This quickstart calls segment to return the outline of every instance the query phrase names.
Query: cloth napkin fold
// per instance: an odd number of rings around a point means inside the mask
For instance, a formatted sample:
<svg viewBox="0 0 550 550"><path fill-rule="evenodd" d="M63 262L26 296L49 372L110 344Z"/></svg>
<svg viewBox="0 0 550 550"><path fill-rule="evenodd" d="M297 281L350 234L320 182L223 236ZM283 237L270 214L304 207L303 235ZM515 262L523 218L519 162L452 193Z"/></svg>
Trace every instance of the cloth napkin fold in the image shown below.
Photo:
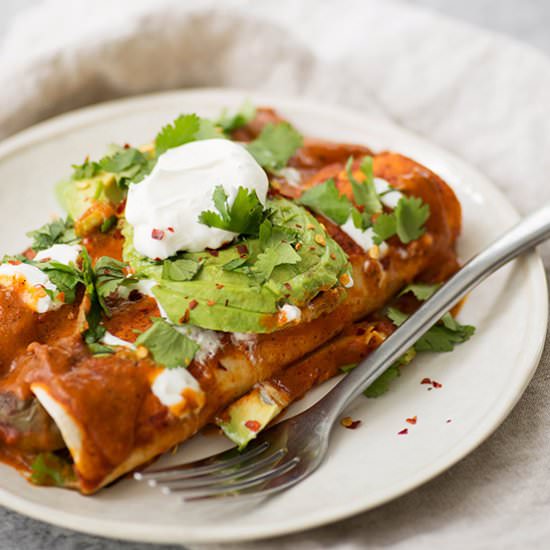
<svg viewBox="0 0 550 550"><path fill-rule="evenodd" d="M322 99L388 118L461 156L489 176L524 214L550 198L550 62L536 50L490 33L393 0L301 0L254 1L250 0L188 0L76 1L47 0L19 16L0 46L0 137L7 136L37 121L79 106L112 98L179 87L230 86ZM390 547L399 548L489 548L543 547L550 542L550 482L549 403L550 354L547 346L539 371L519 405L498 432L468 458L432 482L393 503L338 524L273 541L238 544L232 548L290 549ZM16 541L25 525L48 547L61 531L3 512L21 528L10 533L0 525L0 532ZM95 545L94 538L74 535L84 544ZM543 256L550 266L550 246Z"/></svg>

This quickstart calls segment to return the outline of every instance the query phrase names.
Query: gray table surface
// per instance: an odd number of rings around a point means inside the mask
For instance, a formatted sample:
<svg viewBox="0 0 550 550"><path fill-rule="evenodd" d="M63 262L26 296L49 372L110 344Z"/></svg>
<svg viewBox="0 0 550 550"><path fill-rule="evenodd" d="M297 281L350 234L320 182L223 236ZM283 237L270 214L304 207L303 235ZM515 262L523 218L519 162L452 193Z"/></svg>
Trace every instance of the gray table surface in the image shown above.
<svg viewBox="0 0 550 550"><path fill-rule="evenodd" d="M550 55L550 0L404 0L405 2L425 7L513 37L528 43ZM30 519L0 507L0 550L40 550L48 548L59 550L98 550L102 549L115 550L152 550L155 546L144 544L129 543L83 535ZM13 19L18 13L41 0L2 0L0 7L0 42ZM163 549L182 548L163 546Z"/></svg>

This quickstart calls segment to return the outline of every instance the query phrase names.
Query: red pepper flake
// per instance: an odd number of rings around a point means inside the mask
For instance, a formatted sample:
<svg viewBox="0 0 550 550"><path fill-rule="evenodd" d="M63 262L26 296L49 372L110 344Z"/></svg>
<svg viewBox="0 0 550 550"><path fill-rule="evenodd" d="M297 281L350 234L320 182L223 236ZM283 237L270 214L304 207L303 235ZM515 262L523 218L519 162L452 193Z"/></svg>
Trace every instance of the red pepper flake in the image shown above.
<svg viewBox="0 0 550 550"><path fill-rule="evenodd" d="M295 226L296 227L301 229L303 226L300 224L296 223Z"/></svg>
<svg viewBox="0 0 550 550"><path fill-rule="evenodd" d="M283 286L288 290L291 291L292 289L292 287L290 283L289 282L285 282Z"/></svg>
<svg viewBox="0 0 550 550"><path fill-rule="evenodd" d="M331 252L330 257L332 260L336 260L336 256L333 252L332 254Z"/></svg>
<svg viewBox="0 0 550 550"><path fill-rule="evenodd" d="M215 285L217 289L223 289L224 287L224 285L220 283L216 283Z"/></svg>
<svg viewBox="0 0 550 550"><path fill-rule="evenodd" d="M451 423L452 421L452 419L448 419L447 418L446 423Z"/></svg>
<svg viewBox="0 0 550 550"><path fill-rule="evenodd" d="M216 301L214 300L208 300L207 303L207 305L211 307L215 305L216 303Z"/></svg>
<svg viewBox="0 0 550 550"><path fill-rule="evenodd" d="M195 309L198 305L198 302L194 299L190 301L188 305L189 309L191 310Z"/></svg>
<svg viewBox="0 0 550 550"><path fill-rule="evenodd" d="M249 252L248 247L244 244L238 244L236 248L241 257L247 256Z"/></svg>
<svg viewBox="0 0 550 550"><path fill-rule="evenodd" d="M408 433L408 428L405 428L403 429L396 434L398 435L407 435Z"/></svg>
<svg viewBox="0 0 550 550"><path fill-rule="evenodd" d="M419 383L424 384L432 384L432 380L429 378L423 378L421 382Z"/></svg>
<svg viewBox="0 0 550 550"><path fill-rule="evenodd" d="M406 418L406 422L412 425L416 425L417 421L417 416L412 416L414 417Z"/></svg>
<svg viewBox="0 0 550 550"><path fill-rule="evenodd" d="M218 257L219 255L219 251L214 249L207 249L207 251L210 255L214 257Z"/></svg>
<svg viewBox="0 0 550 550"><path fill-rule="evenodd" d="M126 203L126 200L124 200L117 206L116 210L117 214L121 214L124 212Z"/></svg>
<svg viewBox="0 0 550 550"><path fill-rule="evenodd" d="M310 251L315 251L317 250L315 246L311 246L309 247Z"/></svg>
<svg viewBox="0 0 550 550"><path fill-rule="evenodd" d="M9 263L11 265L19 265L23 262L16 260L10 260L6 263Z"/></svg>
<svg viewBox="0 0 550 550"><path fill-rule="evenodd" d="M132 146L129 145L131 144L125 143L123 147L125 148L123 149L128 149Z"/></svg>
<svg viewBox="0 0 550 550"><path fill-rule="evenodd" d="M224 303L225 307L228 307L229 303L229 301L227 298Z"/></svg>
<svg viewBox="0 0 550 550"><path fill-rule="evenodd" d="M442 387L443 385L440 383L434 380L433 382L432 380L432 384L434 388L438 389Z"/></svg>
<svg viewBox="0 0 550 550"><path fill-rule="evenodd" d="M163 230L159 229L153 229L151 233L151 235L152 239L157 240L163 240L165 236L165 232Z"/></svg>
<svg viewBox="0 0 550 550"><path fill-rule="evenodd" d="M261 425L258 421L254 420L249 420L244 423L245 427L249 429L250 431L257 432L261 429Z"/></svg>
<svg viewBox="0 0 550 550"><path fill-rule="evenodd" d="M59 292L57 296L57 299L61 302L65 302L65 293L63 292Z"/></svg>
<svg viewBox="0 0 550 550"><path fill-rule="evenodd" d="M170 226L170 227L167 228L168 231L172 233L176 232L175 231L174 228Z"/></svg>
<svg viewBox="0 0 550 550"><path fill-rule="evenodd" d="M179 319L179 323L181 324L185 324L189 321L190 315L190 311L188 307L185 312L183 316Z"/></svg>
<svg viewBox="0 0 550 550"><path fill-rule="evenodd" d="M344 417L340 422L340 424L344 427L348 429L352 429L353 430L357 428L361 425L361 420L353 420L351 417L347 416L349 417Z"/></svg>

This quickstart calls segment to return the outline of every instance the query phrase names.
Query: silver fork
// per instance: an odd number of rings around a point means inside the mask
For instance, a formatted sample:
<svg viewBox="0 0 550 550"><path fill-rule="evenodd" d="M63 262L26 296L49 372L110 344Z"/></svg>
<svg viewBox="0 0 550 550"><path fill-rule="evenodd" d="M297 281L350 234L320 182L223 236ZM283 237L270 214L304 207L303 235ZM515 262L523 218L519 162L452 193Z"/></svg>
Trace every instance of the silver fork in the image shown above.
<svg viewBox="0 0 550 550"><path fill-rule="evenodd" d="M472 259L446 283L390 336L387 341L354 369L321 400L304 412L265 431L241 453L234 449L191 463L164 468L150 469L135 473L134 478L162 488L163 492L180 494L186 501L228 497L252 498L265 497L289 488L306 478L320 466L326 454L332 429L347 406L357 397L466 294L501 266L550 237L550 204L522 221Z"/></svg>

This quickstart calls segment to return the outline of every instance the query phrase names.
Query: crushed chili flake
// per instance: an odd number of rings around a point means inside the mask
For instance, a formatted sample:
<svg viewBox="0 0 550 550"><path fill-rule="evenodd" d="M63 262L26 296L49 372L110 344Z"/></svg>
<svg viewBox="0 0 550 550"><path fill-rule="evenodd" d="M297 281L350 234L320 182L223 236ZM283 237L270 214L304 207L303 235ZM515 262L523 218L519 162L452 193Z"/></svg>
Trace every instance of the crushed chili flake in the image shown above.
<svg viewBox="0 0 550 550"><path fill-rule="evenodd" d="M408 433L408 428L405 428L403 429L396 434L398 435L407 435Z"/></svg>
<svg viewBox="0 0 550 550"><path fill-rule="evenodd" d="M116 210L117 214L121 214L124 212L126 203L126 200L124 200L117 206Z"/></svg>
<svg viewBox="0 0 550 550"><path fill-rule="evenodd" d="M304 227L300 224L296 223L295 225L297 228L301 228Z"/></svg>
<svg viewBox="0 0 550 550"><path fill-rule="evenodd" d="M283 286L290 291L291 289L292 291L292 287L290 283L289 282L285 282Z"/></svg>
<svg viewBox="0 0 550 550"><path fill-rule="evenodd" d="M421 382L419 383L422 384L432 384L432 382L430 378L423 378Z"/></svg>
<svg viewBox="0 0 550 550"><path fill-rule="evenodd" d="M406 422L412 425L416 425L417 421L417 416L412 416L414 417L406 418Z"/></svg>
<svg viewBox="0 0 550 550"><path fill-rule="evenodd" d="M312 251L315 251L316 249L316 247L315 246L311 246L308 248Z"/></svg>
<svg viewBox="0 0 550 550"><path fill-rule="evenodd" d="M447 418L446 423L451 423L452 421L452 419L448 419Z"/></svg>
<svg viewBox="0 0 550 550"><path fill-rule="evenodd" d="M295 250L299 251L302 247L302 243L301 242L297 242L295 245Z"/></svg>
<svg viewBox="0 0 550 550"><path fill-rule="evenodd" d="M175 231L174 228L170 226L170 227L167 228L168 231L172 233L176 232Z"/></svg>
<svg viewBox="0 0 550 550"><path fill-rule="evenodd" d="M249 251L247 246L243 244L239 244L241 245L237 245L236 249L241 256L242 257L248 255Z"/></svg>
<svg viewBox="0 0 550 550"><path fill-rule="evenodd" d="M198 306L198 302L194 299L190 301L188 305L189 309L192 310Z"/></svg>
<svg viewBox="0 0 550 550"><path fill-rule="evenodd" d="M57 295L57 299L61 302L65 302L65 293L63 292L59 292Z"/></svg>
<svg viewBox="0 0 550 550"><path fill-rule="evenodd" d="M432 383L433 387L437 389L442 387L443 385L440 383L434 380L433 382L432 380Z"/></svg>
<svg viewBox="0 0 550 550"><path fill-rule="evenodd" d="M207 303L207 305L211 307L215 305L216 304L215 300L208 300Z"/></svg>
<svg viewBox="0 0 550 550"><path fill-rule="evenodd" d="M348 429L355 429L359 427L361 423L361 420L353 420L350 416L342 418L340 422L342 426Z"/></svg>
<svg viewBox="0 0 550 550"><path fill-rule="evenodd" d="M207 251L210 255L214 257L218 257L219 255L219 251L214 249L208 249Z"/></svg>
<svg viewBox="0 0 550 550"><path fill-rule="evenodd" d="M224 287L224 285L220 283L216 283L216 285L215 283L216 289L223 289Z"/></svg>
<svg viewBox="0 0 550 550"><path fill-rule="evenodd" d="M11 265L19 265L23 262L16 260L9 260L7 263Z"/></svg>
<svg viewBox="0 0 550 550"><path fill-rule="evenodd" d="M261 426L261 425L258 421L254 420L249 420L244 423L245 427L254 432L258 432L260 430Z"/></svg>
<svg viewBox="0 0 550 550"><path fill-rule="evenodd" d="M131 147L129 143L125 143L123 147L125 149L129 149Z"/></svg>
<svg viewBox="0 0 550 550"><path fill-rule="evenodd" d="M332 254L331 252L330 257L332 260L336 260L336 256L333 252Z"/></svg>
<svg viewBox="0 0 550 550"><path fill-rule="evenodd" d="M159 229L153 229L151 233L151 235L152 239L157 240L163 240L165 236L165 232L163 230Z"/></svg>
<svg viewBox="0 0 550 550"><path fill-rule="evenodd" d="M179 320L180 324L185 324L189 321L190 315L190 310L188 309L187 308L183 315Z"/></svg>

